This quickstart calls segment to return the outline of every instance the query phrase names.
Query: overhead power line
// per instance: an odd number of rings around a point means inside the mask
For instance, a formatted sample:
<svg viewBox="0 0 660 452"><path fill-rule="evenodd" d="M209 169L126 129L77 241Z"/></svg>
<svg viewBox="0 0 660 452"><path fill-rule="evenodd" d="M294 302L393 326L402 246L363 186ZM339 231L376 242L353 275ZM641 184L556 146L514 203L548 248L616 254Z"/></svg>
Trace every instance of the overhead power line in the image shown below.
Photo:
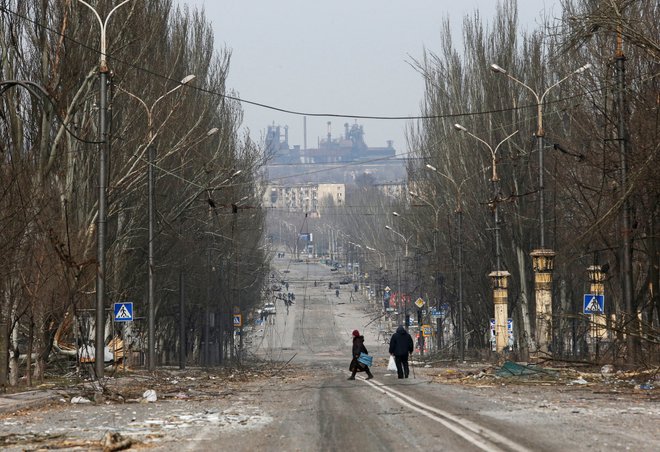
<svg viewBox="0 0 660 452"><path fill-rule="evenodd" d="M404 120L447 119L500 113L537 107L537 104L522 105L504 108L479 111L424 115L363 115L346 113L324 112L312 112L296 110L272 105L235 96L196 86L192 83L185 86L194 90L233 101L296 116L323 117L382 120ZM47 31L89 50L100 54L99 50L33 20L14 11L8 10L5 6L0 6L0 11L11 14ZM175 83L180 83L180 81L155 72L115 57L111 53L106 53L107 59L122 64L149 75ZM556 103L584 96L596 92L608 89L606 85L574 95L555 100L547 103Z"/></svg>

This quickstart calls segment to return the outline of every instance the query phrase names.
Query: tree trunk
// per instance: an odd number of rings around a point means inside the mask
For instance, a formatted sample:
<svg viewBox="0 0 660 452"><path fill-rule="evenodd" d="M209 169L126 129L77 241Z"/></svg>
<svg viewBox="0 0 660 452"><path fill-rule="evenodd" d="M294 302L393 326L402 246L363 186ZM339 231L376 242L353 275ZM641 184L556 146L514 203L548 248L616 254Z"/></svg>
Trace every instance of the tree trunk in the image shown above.
<svg viewBox="0 0 660 452"><path fill-rule="evenodd" d="M27 386L30 387L32 386L32 371L31 373L32 363L33 342L34 334L34 320L32 316L30 316L29 321L29 330L27 348L26 371L26 378Z"/></svg>
<svg viewBox="0 0 660 452"><path fill-rule="evenodd" d="M526 258L526 254L524 250L518 246L514 244L517 256L518 270L520 282L520 293L519 314L520 324L519 340L521 356L522 360L527 360L529 356L529 352L532 347L531 331L529 311L528 289L526 267L525 262Z"/></svg>
<svg viewBox="0 0 660 452"><path fill-rule="evenodd" d="M18 328L14 326L12 333L9 362L9 372L10 384L13 386L17 386L19 378L19 356L20 352L18 346Z"/></svg>
<svg viewBox="0 0 660 452"><path fill-rule="evenodd" d="M0 312L0 390L4 391L8 383L8 358L9 354L8 345L8 332L7 323L5 318Z"/></svg>

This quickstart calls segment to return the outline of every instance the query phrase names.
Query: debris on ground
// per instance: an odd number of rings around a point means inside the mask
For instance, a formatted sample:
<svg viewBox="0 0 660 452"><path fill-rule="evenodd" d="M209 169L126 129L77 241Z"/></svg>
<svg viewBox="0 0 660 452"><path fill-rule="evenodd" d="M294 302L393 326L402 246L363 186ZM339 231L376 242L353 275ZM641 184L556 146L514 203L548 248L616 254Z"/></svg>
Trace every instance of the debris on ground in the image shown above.
<svg viewBox="0 0 660 452"><path fill-rule="evenodd" d="M144 401L149 402L156 402L157 400L157 396L156 391L152 389L148 389L143 393L143 397Z"/></svg>
<svg viewBox="0 0 660 452"><path fill-rule="evenodd" d="M533 364L518 362L506 361L503 365L499 366L484 362L458 365L454 362L443 362L440 367L433 367L434 381L438 383L451 384L474 385L480 386L489 384L562 386L567 387L575 386L588 387L593 393L627 393L645 397L655 400L660 398L660 369L642 369L622 370L611 364L599 365L591 365L582 362L576 363L561 363L555 362L553 367L543 364Z"/></svg>
<svg viewBox="0 0 660 452"><path fill-rule="evenodd" d="M120 433L116 432L107 432L104 436L102 442L103 452L111 452L123 450L130 448L133 444L133 440L129 438L124 438Z"/></svg>
<svg viewBox="0 0 660 452"><path fill-rule="evenodd" d="M507 361L496 371L496 375L501 377L522 376L556 376L556 372L544 369L542 367L530 364L526 365L517 363L511 361Z"/></svg>
<svg viewBox="0 0 660 452"><path fill-rule="evenodd" d="M569 383L571 385L577 384L578 385L585 385L589 383L583 378L581 377L577 378L579 379L574 380Z"/></svg>

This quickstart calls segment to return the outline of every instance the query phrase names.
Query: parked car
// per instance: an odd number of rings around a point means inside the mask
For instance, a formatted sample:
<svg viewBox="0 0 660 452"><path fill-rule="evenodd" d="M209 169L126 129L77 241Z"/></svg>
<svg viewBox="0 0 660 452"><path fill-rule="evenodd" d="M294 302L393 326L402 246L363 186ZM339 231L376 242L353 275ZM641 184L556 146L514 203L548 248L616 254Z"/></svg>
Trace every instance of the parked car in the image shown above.
<svg viewBox="0 0 660 452"><path fill-rule="evenodd" d="M271 290L276 291L281 291L282 289L282 287L280 285L274 284L271 286Z"/></svg>
<svg viewBox="0 0 660 452"><path fill-rule="evenodd" d="M329 270L332 271L336 271L339 269L337 267L333 267Z"/></svg>
<svg viewBox="0 0 660 452"><path fill-rule="evenodd" d="M342 284L348 284L352 283L352 278L348 276L346 276L342 278L339 283Z"/></svg>
<svg viewBox="0 0 660 452"><path fill-rule="evenodd" d="M267 303L264 305L263 312L270 314L276 314L276 308L274 303Z"/></svg>

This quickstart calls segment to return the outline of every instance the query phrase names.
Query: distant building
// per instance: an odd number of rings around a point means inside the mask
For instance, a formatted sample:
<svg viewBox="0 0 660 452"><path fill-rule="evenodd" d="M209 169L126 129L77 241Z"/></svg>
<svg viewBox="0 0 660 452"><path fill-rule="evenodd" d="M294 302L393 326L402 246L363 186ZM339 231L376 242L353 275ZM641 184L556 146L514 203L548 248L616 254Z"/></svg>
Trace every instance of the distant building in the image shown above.
<svg viewBox="0 0 660 452"><path fill-rule="evenodd" d="M344 124L344 135L333 138L330 129L330 122L328 122L328 130L326 138L319 140L317 148L311 148L303 149L298 145L291 147L288 142L288 127L269 126L265 140L266 153L270 157L273 164L321 164L384 160L393 158L397 155L392 141L387 141L387 147L370 147L365 143L363 126L357 124L349 125L348 123Z"/></svg>
<svg viewBox="0 0 660 452"><path fill-rule="evenodd" d="M264 195L264 206L270 208L283 209L289 211L297 211L309 213L313 216L317 216L321 214L324 206L340 206L345 204L345 184L310 184L288 185L273 184L267 186Z"/></svg>
<svg viewBox="0 0 660 452"><path fill-rule="evenodd" d="M380 192L387 196L389 196L400 200L404 200L408 199L408 185L404 182L389 182L387 183L378 183L374 185Z"/></svg>

